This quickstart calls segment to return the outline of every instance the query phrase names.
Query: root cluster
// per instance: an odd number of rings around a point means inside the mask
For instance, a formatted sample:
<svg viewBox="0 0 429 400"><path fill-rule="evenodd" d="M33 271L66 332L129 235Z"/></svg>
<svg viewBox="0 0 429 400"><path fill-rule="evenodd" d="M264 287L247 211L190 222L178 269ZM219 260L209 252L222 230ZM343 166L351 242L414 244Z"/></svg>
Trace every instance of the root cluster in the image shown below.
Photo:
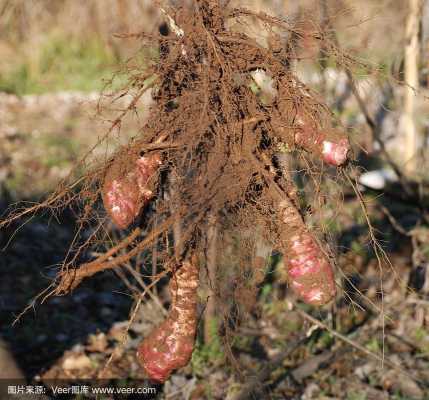
<svg viewBox="0 0 429 400"><path fill-rule="evenodd" d="M135 92L135 99L127 111L133 111L147 87L147 77L153 79L153 104L147 124L141 127L141 135L123 148L87 178L83 195L96 186L96 195L88 196L83 218L91 214L100 193L108 215L119 228L124 229L132 225L136 228L121 242L96 259L73 269L68 262L60 275L56 293L63 293L77 286L82 279L102 270L118 267L156 243L166 272L171 273L170 291L173 298L169 316L140 346L139 356L150 377L162 381L166 379L172 370L186 364L190 359L196 330L196 287L198 283L198 265L203 265L209 221L216 220L218 229L239 232L258 231L259 238L284 253L292 287L303 300L318 305L329 302L336 293L331 265L322 247L306 225L300 211L293 178L288 170L281 167L279 156L305 152L319 162L339 166L347 162L349 143L343 132L332 126L332 116L318 96L297 78L292 67L296 57L296 42L309 36L315 41L323 39L319 32L300 31L281 19L239 8L224 7L223 2L215 0L195 0L186 5L165 9L168 19L160 33L135 35L148 47L156 46L159 51L143 68L130 71L130 88ZM264 27L267 34L262 40L248 36L243 29L254 18ZM270 92L267 96L258 84L257 74L264 76L270 87ZM326 51L333 50L325 44ZM49 205L58 200L54 197Z"/></svg>

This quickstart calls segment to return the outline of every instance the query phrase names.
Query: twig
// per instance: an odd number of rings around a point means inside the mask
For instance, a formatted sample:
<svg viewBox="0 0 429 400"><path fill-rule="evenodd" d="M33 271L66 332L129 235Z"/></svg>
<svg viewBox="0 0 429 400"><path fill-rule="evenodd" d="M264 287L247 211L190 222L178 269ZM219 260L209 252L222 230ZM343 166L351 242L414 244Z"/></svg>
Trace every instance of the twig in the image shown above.
<svg viewBox="0 0 429 400"><path fill-rule="evenodd" d="M394 161L391 157L385 146L384 142L380 138L379 134L380 132L380 128L373 118L369 113L368 109L357 88L354 80L350 70L346 67L345 71L347 75L352 92L356 99L360 109L364 116L367 124L371 130L373 135L373 139L376 141L380 148L387 161L394 171L398 178L400 183L404 190L408 195L413 197L414 195L412 188L411 188L407 179L404 175L399 167Z"/></svg>
<svg viewBox="0 0 429 400"><path fill-rule="evenodd" d="M391 213L388 209L388 208L381 204L380 205L381 211L385 214L393 228L398 232L403 235L408 237L412 236L411 233L406 230L396 219Z"/></svg>
<svg viewBox="0 0 429 400"><path fill-rule="evenodd" d="M308 377L312 376L316 371L320 371L321 368L328 366L330 362L338 356L338 353L344 352L347 350L344 346L339 350L333 351L332 349L328 349L319 354L313 356L308 358L301 364L292 370L291 374L292 376L297 382L302 382Z"/></svg>
<svg viewBox="0 0 429 400"><path fill-rule="evenodd" d="M168 23L172 31L180 38L184 36L184 31L179 27L178 26L172 17L168 14L164 8L160 7L160 11L167 17Z"/></svg>
<svg viewBox="0 0 429 400"><path fill-rule="evenodd" d="M332 329L327 325L321 321L315 318L309 314L298 307L296 307L296 312L300 315L305 319L313 324L317 325L318 327L326 330L334 336L340 340L350 345L355 348L374 359L375 359L395 370L400 373L412 379L417 382L422 383L421 379L415 376L404 369L400 366L386 358L383 355L372 352L353 340L342 334Z"/></svg>
<svg viewBox="0 0 429 400"><path fill-rule="evenodd" d="M400 335L396 334L392 332L389 332L388 335L389 336L396 339L401 342L410 347L415 351L417 352L421 352L419 351L423 350L409 339ZM422 354L422 358L429 359L428 355Z"/></svg>
<svg viewBox="0 0 429 400"><path fill-rule="evenodd" d="M263 387L266 383L273 371L280 367L285 359L291 355L294 351L309 340L312 335L298 339L297 341L296 341L288 345L288 348L277 355L273 359L266 363L259 373L250 380L234 399L235 400L245 400L253 397L252 395L259 387Z"/></svg>

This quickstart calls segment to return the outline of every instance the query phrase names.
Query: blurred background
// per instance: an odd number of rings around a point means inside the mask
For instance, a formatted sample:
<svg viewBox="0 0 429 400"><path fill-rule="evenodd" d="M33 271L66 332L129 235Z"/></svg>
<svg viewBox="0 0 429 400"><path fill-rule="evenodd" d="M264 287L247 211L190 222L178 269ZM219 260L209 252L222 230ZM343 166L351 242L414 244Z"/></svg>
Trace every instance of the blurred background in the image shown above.
<svg viewBox="0 0 429 400"><path fill-rule="evenodd" d="M321 208L322 227L337 255L337 280L343 288L336 304L320 310L306 310L332 330L317 329L289 355L287 348L312 327L312 323L296 310L290 310L289 292L278 268L262 283L256 306L235 336L229 352L225 350L221 333L213 332L200 337L191 364L174 375L163 387L159 387L157 398L180 399L300 398L305 399L429 399L429 391L422 382L429 382L429 269L428 156L429 114L429 0L251 0L230 2L236 6L245 6L279 16L306 29L314 24L345 51L351 52L363 63L351 71L324 55L324 49L310 41L298 43L300 60L294 67L303 81L316 90L331 108L336 121L349 132L355 156L351 175L362 195L357 195L349 180L337 178L334 171L325 171L332 179L324 183L327 201ZM114 75L131 56L143 61L145 56L138 39L118 37L124 33L153 32L165 19L158 6L150 0L0 0L0 214L19 201L30 204L47 196L106 131L117 109L107 107L98 112L102 90L118 88L127 81L124 75ZM143 287L132 266L94 276L69 295L36 302L34 298L50 284L73 239L78 218L72 209L33 217L24 224L18 222L0 231L0 350L6 369L35 383L58 379L95 378L115 350L120 353L108 366L108 377L121 378L123 384L143 376L134 357L137 342L162 318L169 296L162 285L145 301L129 331L125 332L136 295ZM136 134L147 116L151 96L139 102L136 114L123 121L119 142ZM333 330L368 351L388 360L385 364L332 334ZM262 28L255 19L245 29L257 37ZM301 189L311 205L312 194L303 185ZM230 359L235 359L243 370L239 374ZM379 251L370 242L375 236L380 244ZM16 324L12 324L26 307L30 306ZM401 373L393 364L411 373Z"/></svg>

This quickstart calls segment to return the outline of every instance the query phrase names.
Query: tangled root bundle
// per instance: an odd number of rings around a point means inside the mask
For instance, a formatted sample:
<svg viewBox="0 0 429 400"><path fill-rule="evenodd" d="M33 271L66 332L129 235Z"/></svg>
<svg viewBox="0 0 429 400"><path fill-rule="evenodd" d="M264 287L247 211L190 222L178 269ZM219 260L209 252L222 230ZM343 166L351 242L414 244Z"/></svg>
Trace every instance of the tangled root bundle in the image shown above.
<svg viewBox="0 0 429 400"><path fill-rule="evenodd" d="M60 275L56 293L63 293L77 286L81 280L105 269L119 267L156 243L161 252L165 273L172 272L170 287L172 301L169 317L140 344L138 356L149 377L163 382L173 370L186 364L191 356L196 332L196 290L198 283L197 259L203 262L210 220L215 220L219 229L233 229L237 232L245 232L256 227L261 237L285 256L291 288L308 304L323 305L335 296L334 276L330 262L318 240L307 226L299 208L293 175L278 163L279 152L309 154L318 162L339 166L346 163L350 147L348 139L342 131L332 126L332 117L328 109L309 88L298 79L290 65L296 57L295 43L305 35L320 41L320 32L302 32L281 19L239 8L224 7L219 0L195 0L186 5L165 9L170 25L168 32L135 35L150 47L157 43L160 53L143 67L130 67L130 89L136 94L128 110L134 110L147 87L148 77L152 77L154 103L147 123L142 127L140 136L121 149L103 166L87 176L84 193L96 186L109 216L119 228L126 228L133 223L140 225L119 243L94 260L77 267L66 261ZM244 33L241 29L252 17L264 26L268 36L261 42ZM254 73L262 71L271 83L273 97L265 100L255 86ZM90 195L84 218L95 208L96 196ZM154 205L138 219L146 205L156 197ZM324 48L333 53L337 51L326 44ZM49 204L57 201L58 194Z"/></svg>
<svg viewBox="0 0 429 400"><path fill-rule="evenodd" d="M175 256L180 262L191 247L202 250L205 223L210 215L225 224L248 207L254 220L263 226L265 238L274 219L278 236L277 242L273 231L270 238L286 257L291 286L306 303L322 306L335 296L335 284L331 265L319 244L305 225L294 198L292 180L285 171L276 171L273 163L280 144L286 144L289 149L301 148L329 164L339 166L346 162L350 144L345 135L329 126L328 114L325 108L297 78L288 67L287 62L290 56L281 45L282 39L274 34L267 49L245 35L228 29L227 20L246 15L245 10L223 10L217 1L195 1L192 7L175 9L173 17L183 31L183 35L172 32L166 38L160 37L161 62L153 67L160 83L154 94L155 104L145 131L144 144L168 141L175 146L163 152L168 163L167 180L170 191L168 210L179 210L182 236L176 244ZM137 353L149 377L163 382L174 369L186 365L192 352L196 326L196 302L197 270L194 262L185 261L172 279L170 288L173 299L169 317L144 340ZM277 94L271 104L264 104L251 89L253 79L252 72L262 70L273 80ZM144 195L139 204L129 207L129 220L149 197ZM115 202L105 203L107 209L115 207ZM111 196L121 204L121 194ZM125 174L124 185L129 178Z"/></svg>

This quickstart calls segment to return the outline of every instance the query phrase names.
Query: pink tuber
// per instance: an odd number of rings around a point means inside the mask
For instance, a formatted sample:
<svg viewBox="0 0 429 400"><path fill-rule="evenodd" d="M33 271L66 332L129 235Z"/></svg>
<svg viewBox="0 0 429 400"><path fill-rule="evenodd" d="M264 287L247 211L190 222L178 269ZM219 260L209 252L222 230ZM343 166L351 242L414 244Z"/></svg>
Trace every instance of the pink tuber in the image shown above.
<svg viewBox="0 0 429 400"><path fill-rule="evenodd" d="M331 129L322 130L315 126L315 124L303 118L298 117L297 128L294 139L296 144L308 151L314 153L319 154L324 161L329 164L335 166L341 166L347 161L350 150L350 144L348 138L341 132Z"/></svg>
<svg viewBox="0 0 429 400"><path fill-rule="evenodd" d="M282 220L287 227L286 233L281 238L284 247L283 252L287 266L289 283L297 295L305 302L312 305L322 305L327 303L335 297L336 291L333 271L330 263L327 257L311 233L307 228L302 218L297 209L289 199L280 203L280 212Z"/></svg>
<svg viewBox="0 0 429 400"><path fill-rule="evenodd" d="M139 345L137 355L140 362L150 379L160 382L164 382L170 375L172 371L187 365L191 358L194 347L197 324L197 290L199 282L197 263L194 258L190 261L185 261L176 272L170 280L169 287L172 299L170 310L167 319L154 329L148 337Z"/></svg>
<svg viewBox="0 0 429 400"><path fill-rule="evenodd" d="M124 173L120 169L119 165L114 163L108 171L105 178L102 192L102 196L105 209L113 221L118 227L123 229L129 226L132 222L139 214L142 208L150 201L153 196L153 192L149 187L149 182L156 172L161 164L161 160L159 154L154 153L146 156L142 156L137 159L132 170Z"/></svg>

